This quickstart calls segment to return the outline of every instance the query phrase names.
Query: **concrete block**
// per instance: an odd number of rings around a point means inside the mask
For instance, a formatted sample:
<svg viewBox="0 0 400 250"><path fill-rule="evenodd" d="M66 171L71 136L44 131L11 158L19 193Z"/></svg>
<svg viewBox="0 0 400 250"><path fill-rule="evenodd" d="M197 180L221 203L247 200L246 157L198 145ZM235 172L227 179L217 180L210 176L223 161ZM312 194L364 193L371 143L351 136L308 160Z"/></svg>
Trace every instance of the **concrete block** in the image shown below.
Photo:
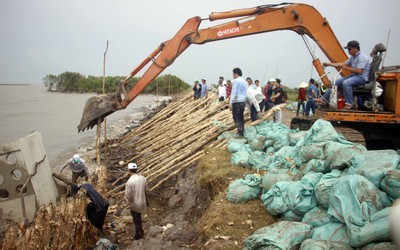
<svg viewBox="0 0 400 250"><path fill-rule="evenodd" d="M40 132L36 132L18 140L6 144L0 145L0 208L3 218L18 221L23 219L20 190L26 182L26 185L23 194L27 218L32 221L35 211L41 206L56 202L59 196L56 184L53 178L50 166L44 149ZM35 175L35 169L37 169L37 173ZM32 174L34 175L29 179Z"/></svg>

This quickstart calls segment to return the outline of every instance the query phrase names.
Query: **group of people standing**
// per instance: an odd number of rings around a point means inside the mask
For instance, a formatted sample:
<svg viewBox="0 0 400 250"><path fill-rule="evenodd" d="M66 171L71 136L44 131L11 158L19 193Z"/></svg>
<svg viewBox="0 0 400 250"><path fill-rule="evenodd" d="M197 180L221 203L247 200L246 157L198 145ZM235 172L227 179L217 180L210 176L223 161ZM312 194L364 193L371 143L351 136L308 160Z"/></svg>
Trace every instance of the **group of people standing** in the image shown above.
<svg viewBox="0 0 400 250"><path fill-rule="evenodd" d="M258 119L262 111L267 111L275 105L278 105L284 102L283 98L284 92L280 80L271 79L265 88L263 93L259 80L255 80L254 85L251 78L247 76L246 81L242 76L242 72L240 68L233 68L233 78L234 78L230 95L228 96L233 118L237 128L238 134L240 137L244 137L244 112L246 105L250 112L251 120L254 121ZM282 114L281 110L276 110L274 120L276 122L281 122L282 118Z"/></svg>

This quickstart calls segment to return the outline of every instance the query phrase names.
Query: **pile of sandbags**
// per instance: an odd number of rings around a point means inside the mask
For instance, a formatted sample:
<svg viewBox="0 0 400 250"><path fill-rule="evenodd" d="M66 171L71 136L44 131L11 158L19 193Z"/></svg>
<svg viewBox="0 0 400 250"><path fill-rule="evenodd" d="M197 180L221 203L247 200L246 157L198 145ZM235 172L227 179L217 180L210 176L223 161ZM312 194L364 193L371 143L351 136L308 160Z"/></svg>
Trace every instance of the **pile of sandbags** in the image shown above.
<svg viewBox="0 0 400 250"><path fill-rule="evenodd" d="M312 249L313 244L325 250L331 247L339 247L343 249L348 249L362 247L374 249L379 242L390 242L390 227L389 216L393 200L400 197L400 154L393 150L378 150L368 151L364 146L347 141L343 136L337 133L329 122L320 119L307 131L294 131L279 123L265 122L245 128L244 136L248 141L231 139L228 143L228 149L232 154L231 162L240 166L267 171L260 181L261 195L252 195L253 199L260 198L268 212L274 215L281 216L282 221L258 230L244 241L245 249L249 249L272 246L281 249L287 249L301 244L301 249ZM276 243L276 232L283 232L289 228L291 234L296 235L295 229L302 237L293 241L286 241L284 248L280 243ZM394 246L391 242L384 246Z"/></svg>

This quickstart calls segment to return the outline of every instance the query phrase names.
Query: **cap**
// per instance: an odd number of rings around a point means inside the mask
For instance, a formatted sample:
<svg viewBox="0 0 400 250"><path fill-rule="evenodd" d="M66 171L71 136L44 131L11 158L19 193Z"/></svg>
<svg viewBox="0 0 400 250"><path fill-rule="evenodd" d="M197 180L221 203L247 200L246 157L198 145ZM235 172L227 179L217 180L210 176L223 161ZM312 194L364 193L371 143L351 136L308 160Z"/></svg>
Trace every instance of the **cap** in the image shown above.
<svg viewBox="0 0 400 250"><path fill-rule="evenodd" d="M308 84L304 82L302 82L301 84L300 82L299 88L304 88L308 87Z"/></svg>
<svg viewBox="0 0 400 250"><path fill-rule="evenodd" d="M80 158L79 154L74 154L73 157L72 156L74 162L80 162Z"/></svg>
<svg viewBox="0 0 400 250"><path fill-rule="evenodd" d="M358 42L354 40L350 41L346 44L348 45L344 47L344 49L355 48L359 47L360 46L359 42Z"/></svg>
<svg viewBox="0 0 400 250"><path fill-rule="evenodd" d="M205 80L206 82L206 78L202 78L201 80Z"/></svg>
<svg viewBox="0 0 400 250"><path fill-rule="evenodd" d="M272 82L276 82L277 81L273 78L268 81Z"/></svg>
<svg viewBox="0 0 400 250"><path fill-rule="evenodd" d="M195 83L198 82L199 82L196 78L194 81Z"/></svg>
<svg viewBox="0 0 400 250"><path fill-rule="evenodd" d="M129 163L128 165L128 169L130 170L134 170L139 168L138 167L136 163Z"/></svg>

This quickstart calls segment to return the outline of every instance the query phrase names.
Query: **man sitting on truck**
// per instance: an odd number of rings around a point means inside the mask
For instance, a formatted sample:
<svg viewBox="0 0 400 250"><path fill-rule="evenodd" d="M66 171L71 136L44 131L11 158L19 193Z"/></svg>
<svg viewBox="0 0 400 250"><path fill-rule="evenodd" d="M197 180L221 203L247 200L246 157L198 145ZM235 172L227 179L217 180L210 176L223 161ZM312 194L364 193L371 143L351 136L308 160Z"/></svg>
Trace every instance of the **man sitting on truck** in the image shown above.
<svg viewBox="0 0 400 250"><path fill-rule="evenodd" d="M354 105L353 94L352 86L363 85L367 83L368 79L370 64L368 56L361 52L360 51L360 44L354 40L349 42L345 48L351 56L349 59L344 62L334 63L326 62L322 64L325 66L330 66L338 68L341 68L350 72L350 75L339 79L336 82L337 87L343 89L343 94L345 98L345 109L352 109ZM323 103L329 103L330 93L331 95L331 89L328 89L321 99L315 99L316 102Z"/></svg>

